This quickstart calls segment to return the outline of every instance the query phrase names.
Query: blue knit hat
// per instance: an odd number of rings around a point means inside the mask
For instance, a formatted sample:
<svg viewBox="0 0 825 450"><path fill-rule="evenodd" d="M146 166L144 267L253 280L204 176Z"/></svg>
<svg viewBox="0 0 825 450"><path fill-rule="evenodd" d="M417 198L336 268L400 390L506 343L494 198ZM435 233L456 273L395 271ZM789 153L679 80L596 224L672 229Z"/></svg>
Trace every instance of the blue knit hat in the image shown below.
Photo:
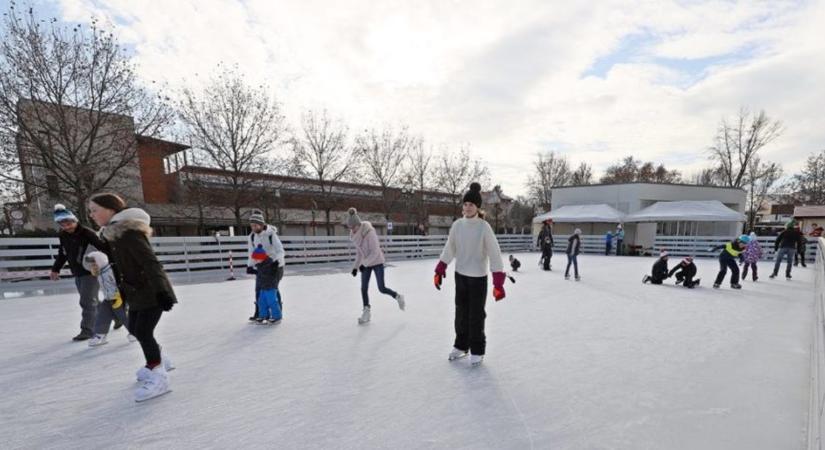
<svg viewBox="0 0 825 450"><path fill-rule="evenodd" d="M54 221L57 223L61 222L65 220L70 220L75 222L79 222L76 216L62 204L56 204L54 207Z"/></svg>
<svg viewBox="0 0 825 450"><path fill-rule="evenodd" d="M261 244L259 244L255 249L252 254L251 257L254 261L261 262L267 259L268 257L267 253L266 252L263 248Z"/></svg>

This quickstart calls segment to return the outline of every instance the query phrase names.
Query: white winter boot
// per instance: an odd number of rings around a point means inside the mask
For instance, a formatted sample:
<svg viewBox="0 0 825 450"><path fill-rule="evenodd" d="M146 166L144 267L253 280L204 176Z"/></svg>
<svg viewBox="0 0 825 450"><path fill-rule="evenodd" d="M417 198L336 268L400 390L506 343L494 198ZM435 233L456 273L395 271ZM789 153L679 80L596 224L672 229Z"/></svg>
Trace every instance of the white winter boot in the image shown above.
<svg viewBox="0 0 825 450"><path fill-rule="evenodd" d="M106 344L108 342L107 339L107 335L102 335L96 334L89 340L88 345L90 347L94 347Z"/></svg>
<svg viewBox="0 0 825 450"><path fill-rule="evenodd" d="M449 355L448 356L448 360L451 361L457 360L467 356L468 352L464 350L456 349L458 348L453 348Z"/></svg>
<svg viewBox="0 0 825 450"><path fill-rule="evenodd" d="M405 300L403 295L401 294L397 294L396 298L395 298L398 304L399 309L403 311L404 309L405 311Z"/></svg>
<svg viewBox="0 0 825 450"><path fill-rule="evenodd" d="M474 354L470 356L470 362L472 366L476 366L480 365L483 361L484 357L484 355L474 355Z"/></svg>
<svg viewBox="0 0 825 450"><path fill-rule="evenodd" d="M169 392L170 391L168 375L162 364L149 371L147 379L135 390L135 401L140 402L154 398Z"/></svg>
<svg viewBox="0 0 825 450"><path fill-rule="evenodd" d="M362 314L360 318L358 318L358 323L361 324L365 324L369 322L371 318L370 307L368 306L363 308Z"/></svg>
<svg viewBox="0 0 825 450"><path fill-rule="evenodd" d="M161 364L166 372L174 371L176 367L166 353L162 353ZM137 370L136 374L136 378L138 382L144 382L150 376L151 372L146 366L143 366Z"/></svg>

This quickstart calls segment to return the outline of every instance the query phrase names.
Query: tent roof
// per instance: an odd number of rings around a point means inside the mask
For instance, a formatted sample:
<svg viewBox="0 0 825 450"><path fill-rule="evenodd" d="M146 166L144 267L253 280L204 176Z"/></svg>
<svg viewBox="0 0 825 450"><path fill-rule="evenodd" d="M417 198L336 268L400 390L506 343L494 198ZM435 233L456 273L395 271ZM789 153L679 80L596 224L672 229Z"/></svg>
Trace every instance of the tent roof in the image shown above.
<svg viewBox="0 0 825 450"><path fill-rule="evenodd" d="M680 201L658 202L626 217L625 221L630 222L688 221L709 222L741 222L745 220L745 215L728 207L716 200L709 201Z"/></svg>
<svg viewBox="0 0 825 450"><path fill-rule="evenodd" d="M533 223L540 223L551 218L554 222L566 223L613 222L622 222L624 215L620 212L607 204L595 204L591 205L571 205L563 206L546 213L534 217Z"/></svg>

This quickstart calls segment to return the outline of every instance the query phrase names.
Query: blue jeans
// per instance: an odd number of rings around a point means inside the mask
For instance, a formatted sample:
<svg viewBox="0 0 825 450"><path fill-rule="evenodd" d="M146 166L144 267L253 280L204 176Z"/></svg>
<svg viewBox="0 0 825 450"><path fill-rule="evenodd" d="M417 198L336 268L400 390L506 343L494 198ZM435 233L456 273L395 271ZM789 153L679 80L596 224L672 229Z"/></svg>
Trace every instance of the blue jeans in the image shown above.
<svg viewBox="0 0 825 450"><path fill-rule="evenodd" d="M361 274L361 289L363 306L367 307L370 306L368 292L369 284L372 272L375 272L379 292L397 298L398 293L390 289L385 286L384 277L384 268L383 264L370 267L365 267Z"/></svg>
<svg viewBox="0 0 825 450"><path fill-rule="evenodd" d="M567 254L568 261L565 273L565 277L568 277L571 264L573 265L575 277L579 277L577 261L577 255L573 255Z"/></svg>
<svg viewBox="0 0 825 450"><path fill-rule="evenodd" d="M775 264L773 274L775 276L777 275L783 258L787 256L786 276L789 276L791 273L792 262L793 256L796 252L795 248L782 247L778 251L775 256Z"/></svg>

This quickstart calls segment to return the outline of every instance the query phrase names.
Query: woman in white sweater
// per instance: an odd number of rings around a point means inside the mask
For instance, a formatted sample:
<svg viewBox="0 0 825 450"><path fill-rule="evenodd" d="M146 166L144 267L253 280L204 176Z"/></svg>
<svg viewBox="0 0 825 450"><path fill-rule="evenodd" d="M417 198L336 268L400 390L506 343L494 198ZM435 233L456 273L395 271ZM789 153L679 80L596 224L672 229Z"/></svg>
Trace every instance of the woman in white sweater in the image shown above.
<svg viewBox="0 0 825 450"><path fill-rule="evenodd" d="M499 245L491 227L483 218L479 211L482 203L481 186L477 183L472 183L469 190L463 197L463 218L455 221L451 227L447 242L436 266L434 280L435 287L439 290L448 264L455 258L455 283L456 287L455 302L455 327L456 337L453 349L447 358L451 361L462 358L469 352L472 365L481 364L486 348L486 337L484 331L484 325L486 316L485 307L487 292L487 271L492 271L494 300L499 301L505 297L504 286L505 275Z"/></svg>
<svg viewBox="0 0 825 450"><path fill-rule="evenodd" d="M385 286L384 277L384 268L385 258L378 239L377 233L370 222L361 221L355 208L348 208L347 226L350 230L350 236L356 248L356 258L351 272L353 277L357 276L358 271L361 270L361 289L363 308L361 317L357 320L359 324L365 324L371 320L371 308L368 294L369 284L372 272L375 272L379 292L392 297L396 300L401 311L405 309L404 296Z"/></svg>

